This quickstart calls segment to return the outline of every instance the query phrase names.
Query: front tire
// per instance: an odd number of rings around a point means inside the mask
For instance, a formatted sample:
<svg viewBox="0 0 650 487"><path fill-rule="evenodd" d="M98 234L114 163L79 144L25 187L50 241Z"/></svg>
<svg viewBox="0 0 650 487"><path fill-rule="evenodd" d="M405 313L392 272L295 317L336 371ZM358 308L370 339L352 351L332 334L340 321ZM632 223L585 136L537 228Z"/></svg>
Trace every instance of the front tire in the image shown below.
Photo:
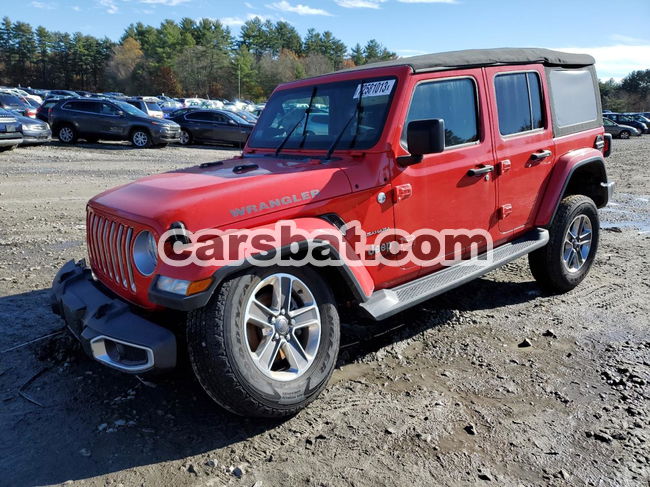
<svg viewBox="0 0 650 487"><path fill-rule="evenodd" d="M552 293L562 293L572 290L586 277L592 265L598 248L600 227L597 209L593 201L589 197L582 195L571 195L561 201L554 218L549 229L549 241L546 246L529 254L529 263L532 274L542 288L546 291Z"/></svg>
<svg viewBox="0 0 650 487"><path fill-rule="evenodd" d="M626 130L622 131L621 131L619 135L619 138L624 139L629 139L630 137L630 132Z"/></svg>
<svg viewBox="0 0 650 487"><path fill-rule="evenodd" d="M151 146L152 142L151 135L146 130L142 129L135 129L131 134L131 141L134 146L138 148L147 148Z"/></svg>
<svg viewBox="0 0 650 487"><path fill-rule="evenodd" d="M18 145L13 145L9 146L4 146L0 147L0 152L5 152L12 151L18 147Z"/></svg>
<svg viewBox="0 0 650 487"><path fill-rule="evenodd" d="M224 408L239 415L258 417L281 417L295 414L316 398L325 387L334 369L338 352L340 332L338 315L331 291L313 270L306 268L255 268L239 276L227 280L219 287L206 307L189 313L187 335L189 357L198 380L209 395Z"/></svg>

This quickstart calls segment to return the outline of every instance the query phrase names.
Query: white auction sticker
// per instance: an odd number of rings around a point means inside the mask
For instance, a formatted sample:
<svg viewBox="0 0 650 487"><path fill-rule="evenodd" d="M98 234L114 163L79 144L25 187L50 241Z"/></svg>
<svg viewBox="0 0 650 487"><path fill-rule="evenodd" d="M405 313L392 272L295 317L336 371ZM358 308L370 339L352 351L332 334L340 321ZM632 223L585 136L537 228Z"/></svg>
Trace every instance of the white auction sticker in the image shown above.
<svg viewBox="0 0 650 487"><path fill-rule="evenodd" d="M389 95L391 93L395 83L395 80L384 80L375 82L365 83L362 85L357 86L353 99L359 98L360 90L361 86L363 86L363 98L370 97Z"/></svg>

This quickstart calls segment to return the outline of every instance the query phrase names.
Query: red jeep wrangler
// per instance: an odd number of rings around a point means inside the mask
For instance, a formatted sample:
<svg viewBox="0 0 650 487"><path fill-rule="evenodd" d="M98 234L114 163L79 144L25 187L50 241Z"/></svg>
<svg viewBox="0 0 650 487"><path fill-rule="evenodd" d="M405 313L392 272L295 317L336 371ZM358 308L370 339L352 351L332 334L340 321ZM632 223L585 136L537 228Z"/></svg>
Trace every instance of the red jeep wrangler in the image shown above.
<svg viewBox="0 0 650 487"><path fill-rule="evenodd" d="M586 278L598 246L599 222L597 209L607 204L615 185L607 179L604 161L612 143L603 130L598 86L593 57L538 49L497 49L449 52L378 63L279 86L269 100L241 156L145 178L95 196L87 206L87 242L90 264L67 262L53 282L53 306L92 357L110 367L134 374L174 368L177 360L177 335L184 334L194 372L209 395L226 409L243 415L280 416L294 413L313 400L326 385L336 363L339 341L339 309L344 306L362 311L371 319L381 320L478 277L526 254L534 277L547 292L568 292Z"/></svg>

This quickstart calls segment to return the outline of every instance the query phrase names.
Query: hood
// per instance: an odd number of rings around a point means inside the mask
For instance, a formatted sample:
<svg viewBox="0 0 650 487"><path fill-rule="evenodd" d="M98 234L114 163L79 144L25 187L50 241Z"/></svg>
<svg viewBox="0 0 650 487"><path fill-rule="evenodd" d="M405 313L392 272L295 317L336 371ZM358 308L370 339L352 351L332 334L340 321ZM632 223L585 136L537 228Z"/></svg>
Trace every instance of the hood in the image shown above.
<svg viewBox="0 0 650 487"><path fill-rule="evenodd" d="M147 177L105 192L93 198L89 204L94 208L150 225L159 230L164 230L173 222L181 220L190 231L220 227L238 228L243 221L319 202L351 192L351 185L347 177L341 169L315 160L294 160L265 157L233 159Z"/></svg>

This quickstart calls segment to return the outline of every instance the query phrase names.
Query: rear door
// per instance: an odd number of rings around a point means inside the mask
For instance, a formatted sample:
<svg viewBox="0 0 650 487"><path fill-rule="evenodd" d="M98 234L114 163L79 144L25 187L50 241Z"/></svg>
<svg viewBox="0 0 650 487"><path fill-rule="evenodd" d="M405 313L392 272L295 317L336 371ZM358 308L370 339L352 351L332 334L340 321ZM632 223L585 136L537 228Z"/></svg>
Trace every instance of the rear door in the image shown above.
<svg viewBox="0 0 650 487"><path fill-rule="evenodd" d="M486 68L487 80L491 95L493 138L496 157L497 210L498 227L501 233L519 232L531 226L537 207L541 202L542 189L553 165L556 156L549 110L547 102L544 69L538 65Z"/></svg>
<svg viewBox="0 0 650 487"><path fill-rule="evenodd" d="M120 138L126 135L128 131L128 119L123 115L123 111L111 103L107 102L97 102L99 106L99 112L97 116L97 122L101 131L101 135L112 138Z"/></svg>
<svg viewBox="0 0 650 487"><path fill-rule="evenodd" d="M198 111L192 111L184 115L185 123L183 124L195 140L209 141L214 139L214 136L212 132L213 127L211 114L206 111L196 110Z"/></svg>

